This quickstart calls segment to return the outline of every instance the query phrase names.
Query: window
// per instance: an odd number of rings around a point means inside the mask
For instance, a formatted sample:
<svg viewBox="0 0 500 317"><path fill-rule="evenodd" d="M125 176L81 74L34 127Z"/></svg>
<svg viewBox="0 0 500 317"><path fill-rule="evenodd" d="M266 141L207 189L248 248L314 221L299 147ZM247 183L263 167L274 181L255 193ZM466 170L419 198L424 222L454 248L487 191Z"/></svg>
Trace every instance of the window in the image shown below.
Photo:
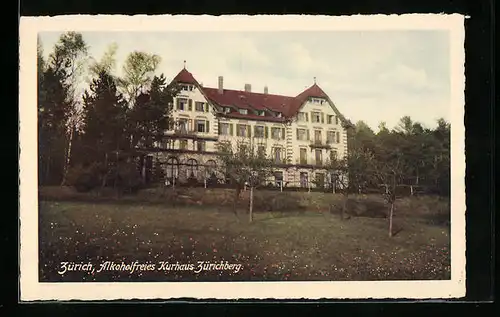
<svg viewBox="0 0 500 317"><path fill-rule="evenodd" d="M188 91L188 85L182 85L182 86L181 90L186 91Z"/></svg>
<svg viewBox="0 0 500 317"><path fill-rule="evenodd" d="M206 142L204 141L197 141L197 151L201 152L205 152L206 150Z"/></svg>
<svg viewBox="0 0 500 317"><path fill-rule="evenodd" d="M338 132L336 132L336 143L340 143L340 133Z"/></svg>
<svg viewBox="0 0 500 317"><path fill-rule="evenodd" d="M279 113L276 113L276 115L278 118L282 117L282 113L281 112L277 112Z"/></svg>
<svg viewBox="0 0 500 317"><path fill-rule="evenodd" d="M177 128L178 132L183 133L187 133L188 127L188 123L187 119L179 119L177 124Z"/></svg>
<svg viewBox="0 0 500 317"><path fill-rule="evenodd" d="M280 164L278 163L282 163L281 148L275 148L274 151L274 155L275 163Z"/></svg>
<svg viewBox="0 0 500 317"><path fill-rule="evenodd" d="M275 127L271 128L271 135L272 139L274 139L279 140L280 138L281 128L280 128Z"/></svg>
<svg viewBox="0 0 500 317"><path fill-rule="evenodd" d="M333 124L333 120L334 116L332 115L328 115L327 118L327 124Z"/></svg>
<svg viewBox="0 0 500 317"><path fill-rule="evenodd" d="M315 131L314 139L315 143L321 143L322 139L321 130L315 130L314 133Z"/></svg>
<svg viewBox="0 0 500 317"><path fill-rule="evenodd" d="M333 143L335 139L335 131L328 131L327 134L327 142L329 143Z"/></svg>
<svg viewBox="0 0 500 317"><path fill-rule="evenodd" d="M248 114L248 110L246 109L239 109L239 113L244 115Z"/></svg>
<svg viewBox="0 0 500 317"><path fill-rule="evenodd" d="M194 86L193 85L189 85L189 91L193 91L194 90Z"/></svg>
<svg viewBox="0 0 500 317"><path fill-rule="evenodd" d="M187 167L187 178L195 178L197 177L198 165L197 161L194 159L188 159L186 163Z"/></svg>
<svg viewBox="0 0 500 317"><path fill-rule="evenodd" d="M215 178L216 176L216 169L217 165L215 161L213 160L208 160L205 165L206 175L207 178Z"/></svg>
<svg viewBox="0 0 500 317"><path fill-rule="evenodd" d="M227 123L220 123L219 134L222 135L229 135L229 124Z"/></svg>
<svg viewBox="0 0 500 317"><path fill-rule="evenodd" d="M315 161L316 165L322 165L322 150L320 149L316 149L315 152Z"/></svg>
<svg viewBox="0 0 500 317"><path fill-rule="evenodd" d="M229 107L224 107L223 109L224 113L230 113L231 112L231 108Z"/></svg>
<svg viewBox="0 0 500 317"><path fill-rule="evenodd" d="M308 173L306 172L300 172L300 186L304 188L308 187Z"/></svg>
<svg viewBox="0 0 500 317"><path fill-rule="evenodd" d="M316 186L319 188L323 188L325 185L325 175L326 174L317 172L315 176L316 176Z"/></svg>
<svg viewBox="0 0 500 317"><path fill-rule="evenodd" d="M298 114L298 118L297 118L299 122L303 122L307 121L306 117L306 113L302 112L299 112Z"/></svg>
<svg viewBox="0 0 500 317"><path fill-rule="evenodd" d="M300 148L300 164L307 164L307 149L305 148Z"/></svg>
<svg viewBox="0 0 500 317"><path fill-rule="evenodd" d="M247 137L248 135L248 130L247 125L242 124L238 124L237 127L237 136L243 137Z"/></svg>
<svg viewBox="0 0 500 317"><path fill-rule="evenodd" d="M297 140L299 140L303 141L307 140L306 129L297 129Z"/></svg>
<svg viewBox="0 0 500 317"><path fill-rule="evenodd" d="M187 104L188 103L187 99L183 98L179 98L178 100L177 98L177 110L184 111L186 110Z"/></svg>
<svg viewBox="0 0 500 317"><path fill-rule="evenodd" d="M196 131L200 133L208 132L206 130L206 121L204 120L196 120Z"/></svg>
<svg viewBox="0 0 500 317"><path fill-rule="evenodd" d="M313 123L317 123L321 122L321 117L319 112L312 112L311 116L312 120Z"/></svg>
<svg viewBox="0 0 500 317"><path fill-rule="evenodd" d="M195 111L202 112L204 112L204 103L202 102L196 102L195 105Z"/></svg>
<svg viewBox="0 0 500 317"><path fill-rule="evenodd" d="M259 138L263 138L264 136L264 127L262 126L256 126L255 125L254 130L255 128L254 137Z"/></svg>
<svg viewBox="0 0 500 317"><path fill-rule="evenodd" d="M335 116L335 124L338 125L339 124L339 120L338 116Z"/></svg>
<svg viewBox="0 0 500 317"><path fill-rule="evenodd" d="M166 164L166 178L169 179L178 177L178 167L179 163L178 159L174 157L171 157L167 159Z"/></svg>
<svg viewBox="0 0 500 317"><path fill-rule="evenodd" d="M258 114L260 116L265 116L265 111L259 111Z"/></svg>
<svg viewBox="0 0 500 317"><path fill-rule="evenodd" d="M188 146L188 141L186 140L180 140L179 149L184 150L186 150Z"/></svg>
<svg viewBox="0 0 500 317"><path fill-rule="evenodd" d="M335 161L337 158L337 151L334 149L333 148L330 152L330 159L331 161Z"/></svg>

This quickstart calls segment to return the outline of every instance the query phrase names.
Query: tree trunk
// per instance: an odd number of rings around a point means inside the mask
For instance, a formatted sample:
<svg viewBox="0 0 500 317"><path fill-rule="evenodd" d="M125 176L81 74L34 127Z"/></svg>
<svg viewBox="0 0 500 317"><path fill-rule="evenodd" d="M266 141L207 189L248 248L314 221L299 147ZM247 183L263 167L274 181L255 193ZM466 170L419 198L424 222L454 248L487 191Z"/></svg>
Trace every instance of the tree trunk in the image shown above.
<svg viewBox="0 0 500 317"><path fill-rule="evenodd" d="M394 206L394 202L391 203L389 218L389 237L392 237L393 235L393 220Z"/></svg>
<svg viewBox="0 0 500 317"><path fill-rule="evenodd" d="M240 195L240 194L242 190L241 186L238 184L237 183L235 191L235 195L233 203L233 211L236 216L237 214L237 203L239 199Z"/></svg>
<svg viewBox="0 0 500 317"><path fill-rule="evenodd" d="M61 184L61 186L64 186L66 183L66 179L69 166L70 162L72 145L73 133L73 127L70 131L70 134L68 144L68 148L66 154L65 162L63 172L63 178Z"/></svg>
<svg viewBox="0 0 500 317"><path fill-rule="evenodd" d="M253 196L254 188L252 185L250 188L250 195L249 212L249 222L252 222L253 220Z"/></svg>
<svg viewBox="0 0 500 317"><path fill-rule="evenodd" d="M344 198L341 214L341 220L342 220L346 219L347 211L347 205L349 197L347 193L346 195L345 193Z"/></svg>

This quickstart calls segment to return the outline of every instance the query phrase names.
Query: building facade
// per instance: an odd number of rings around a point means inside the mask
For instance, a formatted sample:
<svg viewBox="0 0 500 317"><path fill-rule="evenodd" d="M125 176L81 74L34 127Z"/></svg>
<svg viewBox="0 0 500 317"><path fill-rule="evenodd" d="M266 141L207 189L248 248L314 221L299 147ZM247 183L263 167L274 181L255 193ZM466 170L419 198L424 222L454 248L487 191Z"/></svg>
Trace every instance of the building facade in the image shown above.
<svg viewBox="0 0 500 317"><path fill-rule="evenodd" d="M181 85L181 91L174 99L172 115L174 122L174 129L165 132L165 140L158 145L159 151L154 154L163 165L167 183L184 182L190 179L200 182L218 181L216 151L218 142L244 142L255 146L272 158L275 163L276 174L267 184L272 186L299 187L332 187L332 176L324 167L332 157L341 158L347 154L347 132L345 126L345 119L325 92L315 83L295 97L270 94L266 86L263 92L253 92L250 84L246 84L242 90L226 89L223 82L223 77L219 75L217 88L203 87L187 69L183 68L173 80Z"/></svg>

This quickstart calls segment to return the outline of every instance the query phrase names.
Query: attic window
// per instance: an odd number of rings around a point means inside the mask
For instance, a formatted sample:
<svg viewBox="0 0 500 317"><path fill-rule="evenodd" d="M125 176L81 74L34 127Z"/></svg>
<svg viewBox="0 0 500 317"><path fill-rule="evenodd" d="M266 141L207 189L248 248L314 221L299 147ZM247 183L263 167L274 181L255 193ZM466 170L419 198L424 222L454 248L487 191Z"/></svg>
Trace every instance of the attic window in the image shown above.
<svg viewBox="0 0 500 317"><path fill-rule="evenodd" d="M184 91L193 91L194 87L193 85L182 85L182 88L180 88Z"/></svg>
<svg viewBox="0 0 500 317"><path fill-rule="evenodd" d="M265 116L265 111L259 111L258 114L260 116Z"/></svg>
<svg viewBox="0 0 500 317"><path fill-rule="evenodd" d="M229 107L224 107L223 110L224 113L230 113L231 112L231 108Z"/></svg>
<svg viewBox="0 0 500 317"><path fill-rule="evenodd" d="M324 99L318 98L311 98L311 102L313 103L322 105L325 101Z"/></svg>
<svg viewBox="0 0 500 317"><path fill-rule="evenodd" d="M249 114L248 113L248 110L246 109L239 109L239 113L245 115Z"/></svg>
<svg viewBox="0 0 500 317"><path fill-rule="evenodd" d="M276 115L279 119L280 118L282 117L282 113L281 112L277 112Z"/></svg>

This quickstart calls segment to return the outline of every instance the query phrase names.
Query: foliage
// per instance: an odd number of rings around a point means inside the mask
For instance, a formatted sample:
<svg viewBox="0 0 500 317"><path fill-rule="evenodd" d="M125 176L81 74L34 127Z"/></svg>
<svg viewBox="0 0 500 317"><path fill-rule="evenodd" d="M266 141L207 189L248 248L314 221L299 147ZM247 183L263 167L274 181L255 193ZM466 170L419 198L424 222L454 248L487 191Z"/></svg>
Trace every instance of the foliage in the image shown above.
<svg viewBox="0 0 500 317"><path fill-rule="evenodd" d="M179 87L175 84L167 85L163 74L153 78L151 85L148 91L140 94L136 99L135 105L130 111L128 117L132 135L132 147L139 146L143 148L152 148L156 142L161 142L165 130L171 128L172 124L171 114L173 102L173 96L178 93Z"/></svg>
<svg viewBox="0 0 500 317"><path fill-rule="evenodd" d="M123 76L118 82L128 100L132 104L135 102L140 93L144 92L152 81L153 74L161 61L160 56L138 51L134 51L128 55L128 56L123 67Z"/></svg>

